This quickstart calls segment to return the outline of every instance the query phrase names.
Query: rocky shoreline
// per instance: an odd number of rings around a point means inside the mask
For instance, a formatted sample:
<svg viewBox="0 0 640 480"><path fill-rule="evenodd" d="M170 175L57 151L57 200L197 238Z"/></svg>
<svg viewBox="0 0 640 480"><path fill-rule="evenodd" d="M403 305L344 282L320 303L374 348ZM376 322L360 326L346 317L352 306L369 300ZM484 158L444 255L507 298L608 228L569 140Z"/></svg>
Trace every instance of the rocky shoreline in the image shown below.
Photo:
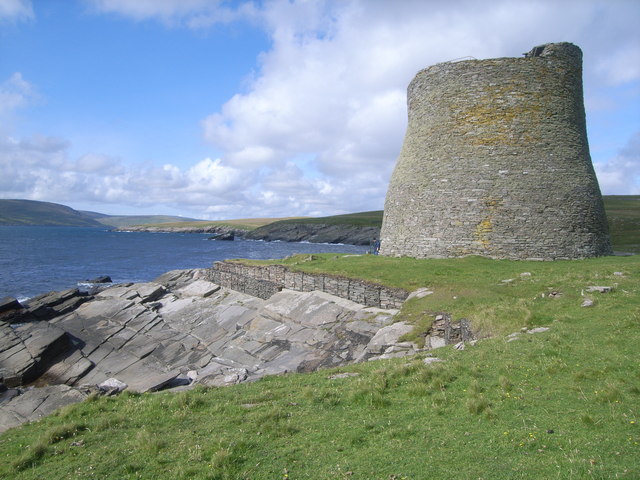
<svg viewBox="0 0 640 480"><path fill-rule="evenodd" d="M365 227L353 225L345 224L299 223L278 223L266 225L246 234L244 238L257 240L274 241L301 242L342 244L363 245L370 245L375 240L379 238L380 228L369 226Z"/></svg>
<svg viewBox="0 0 640 480"><path fill-rule="evenodd" d="M379 237L380 228L369 226L365 227L347 224L291 223L274 222L251 231L243 229L220 226L200 227L158 226L136 226L117 229L117 231L126 232L180 233L206 233L228 239L232 237L254 240L294 242L326 243L333 244L369 245Z"/></svg>
<svg viewBox="0 0 640 480"><path fill-rule="evenodd" d="M4 299L0 305L0 431L40 418L67 404L78 402L92 394L114 394L126 389L137 392L190 388L196 385L219 387L258 379L264 376L292 372L306 372L357 362L408 355L423 350L414 343L399 341L413 327L394 318L399 310L370 307L324 292L281 290L264 300L211 282L209 269L169 271L152 282L108 286L95 294L82 293L75 289L41 295L25 306L13 299ZM432 334L443 339L431 342L432 347L460 341L470 334L453 325L444 328L435 321Z"/></svg>
<svg viewBox="0 0 640 480"><path fill-rule="evenodd" d="M223 386L257 379L265 375L307 371L396 354L391 348L404 352L415 352L414 345L398 343L398 338L411 328L407 325L392 322L396 311L371 308L321 292L298 292L284 290L265 300L222 287L207 280L208 269L172 271L151 282L114 285L92 295L73 290L50 293L25 306L12 299L4 299L0 308L0 431L43 416L66 404L80 401L91 393L110 393L124 389L143 392L172 388L187 388L194 385Z"/></svg>
<svg viewBox="0 0 640 480"><path fill-rule="evenodd" d="M117 228L116 231L121 232L140 232L163 233L197 233L206 234L225 235L229 234L241 237L248 233L249 230L245 229L233 228L221 226L195 227L165 226L159 226L140 225L136 226L133 226Z"/></svg>

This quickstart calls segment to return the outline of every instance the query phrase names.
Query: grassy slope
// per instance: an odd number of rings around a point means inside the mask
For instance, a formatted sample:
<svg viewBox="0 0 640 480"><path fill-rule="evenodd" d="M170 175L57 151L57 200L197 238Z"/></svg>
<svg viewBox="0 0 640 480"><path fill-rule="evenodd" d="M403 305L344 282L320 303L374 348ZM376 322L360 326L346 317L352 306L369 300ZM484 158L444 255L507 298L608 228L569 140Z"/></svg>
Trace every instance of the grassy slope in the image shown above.
<svg viewBox="0 0 640 480"><path fill-rule="evenodd" d="M100 226L98 222L69 207L54 203L26 200L0 199L0 225L35 225L58 226L87 226L91 227Z"/></svg>
<svg viewBox="0 0 640 480"><path fill-rule="evenodd" d="M373 211L323 217L318 217L298 219L292 219L282 220L277 223L301 223L337 225L348 224L346 225L367 226L381 226L382 222L383 211Z"/></svg>
<svg viewBox="0 0 640 480"><path fill-rule="evenodd" d="M298 256L298 268L329 270L376 279L400 287L430 286L436 293L406 306L412 311L448 310L457 318L467 316L497 331L512 332L524 326L548 325L552 330L507 343L503 336L485 340L460 352L448 347L431 352L446 362L426 367L419 357L365 363L340 369L360 376L334 380L328 379L329 372L271 377L252 384L174 394L123 395L117 398L100 398L62 410L59 414L0 435L0 477L20 479L88 477L97 478L321 479L578 478L640 478L640 372L636 348L640 341L640 257L612 257L570 262L510 262L475 258L444 260L389 259L371 256L338 258L322 254L309 262ZM616 285L614 292L593 295L595 306L581 309L581 290L588 285ZM560 298L548 298L550 289L562 292Z"/></svg>
<svg viewBox="0 0 640 480"><path fill-rule="evenodd" d="M283 220L282 219L272 218L249 218L247 219L240 219L213 221L172 222L166 223L140 224L140 225L151 227L166 227L171 228L178 227L199 228L203 228L215 226L221 226L225 227L252 230L262 226ZM303 217L288 217L286 220L299 219Z"/></svg>
<svg viewBox="0 0 640 480"><path fill-rule="evenodd" d="M373 362L341 368L360 376L337 380L328 379L329 372L271 377L255 383L220 389L200 389L179 394L125 395L118 398L99 398L62 410L59 414L0 435L0 477L21 479L82 477L103 478L313 479L584 478L640 478L640 372L636 351L640 340L640 257L610 257L579 261L533 262L497 261L474 257L444 260L324 255L294 257L284 261L295 269L330 272L410 289L428 285L435 294L405 303L400 318L416 324L416 339L429 327L432 312L447 311L455 318L468 317L482 336L495 335L461 352L448 347L431 352L446 362L425 367L421 357ZM616 249L632 246L638 230L614 219L622 217L637 219L636 204L606 200ZM584 288L589 285L614 285L613 293L591 295L596 305L581 309ZM506 333L541 325L551 326L550 331L507 342ZM551 291L561 292L560 298L548 298Z"/></svg>
<svg viewBox="0 0 640 480"><path fill-rule="evenodd" d="M616 250L640 253L640 195L633 196L604 196L604 201L612 237L612 242Z"/></svg>
<svg viewBox="0 0 640 480"><path fill-rule="evenodd" d="M614 247L617 251L632 252L640 253L640 196L611 196L604 196L605 207L608 219ZM319 223L332 225L347 224L361 226L368 226L381 227L383 211L371 211L351 214L324 217L282 220L276 223L290 224L295 223Z"/></svg>
<svg viewBox="0 0 640 480"><path fill-rule="evenodd" d="M96 218L97 221L107 226L119 228L124 227L143 224L154 223L175 222L179 224L194 221L194 219L163 215L150 215L146 216L136 215L114 216L107 215Z"/></svg>

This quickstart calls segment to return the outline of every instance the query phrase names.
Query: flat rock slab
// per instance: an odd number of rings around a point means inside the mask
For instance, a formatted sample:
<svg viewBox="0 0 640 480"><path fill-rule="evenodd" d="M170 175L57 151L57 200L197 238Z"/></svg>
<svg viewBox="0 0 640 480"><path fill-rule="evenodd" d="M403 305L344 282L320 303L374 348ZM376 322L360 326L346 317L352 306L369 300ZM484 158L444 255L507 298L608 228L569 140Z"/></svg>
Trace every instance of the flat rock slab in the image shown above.
<svg viewBox="0 0 640 480"><path fill-rule="evenodd" d="M90 394L88 390L74 388L66 385L56 385L40 388L34 388L25 390L19 395L13 398L8 402L0 404L0 433L26 422L37 420L52 413L56 410L70 404L77 403L85 399Z"/></svg>
<svg viewBox="0 0 640 480"><path fill-rule="evenodd" d="M196 281L178 290L177 293L183 296L196 296L205 298L210 296L221 288L220 286L214 283L204 280L196 280Z"/></svg>
<svg viewBox="0 0 640 480"><path fill-rule="evenodd" d="M34 322L12 327L5 324L0 325L0 381L4 383L9 387L18 386L34 380L54 362L55 358L71 347L71 342L65 331L46 322Z"/></svg>
<svg viewBox="0 0 640 480"><path fill-rule="evenodd" d="M49 399L49 390L37 389L23 393L17 399L34 398L33 403L22 406L13 399L3 404L8 426L38 417L45 411L34 406L39 395L44 406L79 400L83 395L68 386L100 384L112 378L124 383L131 391L144 392L197 383L212 386L223 386L254 380L266 375L288 372L307 372L387 355L400 356L416 351L416 346L398 339L412 328L402 323L392 324L396 311L368 307L322 292L297 292L284 290L265 300L227 289L208 281L200 270L169 272L154 282L115 285L98 292L93 299L50 321L14 326L0 322L0 369L15 378L13 385L4 380L8 387L18 385L31 375L43 373L42 382L68 384ZM70 291L59 297L75 298Z"/></svg>

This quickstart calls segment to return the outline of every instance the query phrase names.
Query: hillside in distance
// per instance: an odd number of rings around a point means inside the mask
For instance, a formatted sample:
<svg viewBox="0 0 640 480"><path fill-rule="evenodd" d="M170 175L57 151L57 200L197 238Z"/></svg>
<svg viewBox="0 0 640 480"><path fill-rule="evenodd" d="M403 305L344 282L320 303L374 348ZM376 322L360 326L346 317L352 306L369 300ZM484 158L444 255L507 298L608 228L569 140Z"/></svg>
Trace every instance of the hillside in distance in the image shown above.
<svg viewBox="0 0 640 480"><path fill-rule="evenodd" d="M131 215L117 216L87 211L79 211L64 205L48 202L18 199L0 199L0 225L27 226L68 226L114 228L125 227L142 224L153 223L194 221L194 219L176 216L160 215Z"/></svg>
<svg viewBox="0 0 640 480"><path fill-rule="evenodd" d="M130 215L116 216L106 215L97 219L98 222L109 227L120 228L124 228L139 225L162 223L175 223L192 222L197 220L192 218L164 215Z"/></svg>
<svg viewBox="0 0 640 480"><path fill-rule="evenodd" d="M80 212L69 207L60 204L30 200L12 199L2 199L0 202L0 225L8 225L23 226L27 225L60 226L100 227L104 226L96 220Z"/></svg>

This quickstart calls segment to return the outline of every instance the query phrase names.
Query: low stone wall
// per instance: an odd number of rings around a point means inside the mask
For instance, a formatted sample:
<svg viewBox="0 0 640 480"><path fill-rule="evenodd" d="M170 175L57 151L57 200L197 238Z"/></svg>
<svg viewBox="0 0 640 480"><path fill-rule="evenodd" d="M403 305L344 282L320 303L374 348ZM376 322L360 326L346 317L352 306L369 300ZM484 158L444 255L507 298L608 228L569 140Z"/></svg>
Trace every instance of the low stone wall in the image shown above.
<svg viewBox="0 0 640 480"><path fill-rule="evenodd" d="M252 266L229 262L216 262L209 271L209 280L222 286L260 298L266 299L284 288L297 291L320 291L344 298L369 307L377 307L387 309L400 307L409 294L404 290L391 288L358 280L323 274L312 274L292 271L282 265Z"/></svg>

